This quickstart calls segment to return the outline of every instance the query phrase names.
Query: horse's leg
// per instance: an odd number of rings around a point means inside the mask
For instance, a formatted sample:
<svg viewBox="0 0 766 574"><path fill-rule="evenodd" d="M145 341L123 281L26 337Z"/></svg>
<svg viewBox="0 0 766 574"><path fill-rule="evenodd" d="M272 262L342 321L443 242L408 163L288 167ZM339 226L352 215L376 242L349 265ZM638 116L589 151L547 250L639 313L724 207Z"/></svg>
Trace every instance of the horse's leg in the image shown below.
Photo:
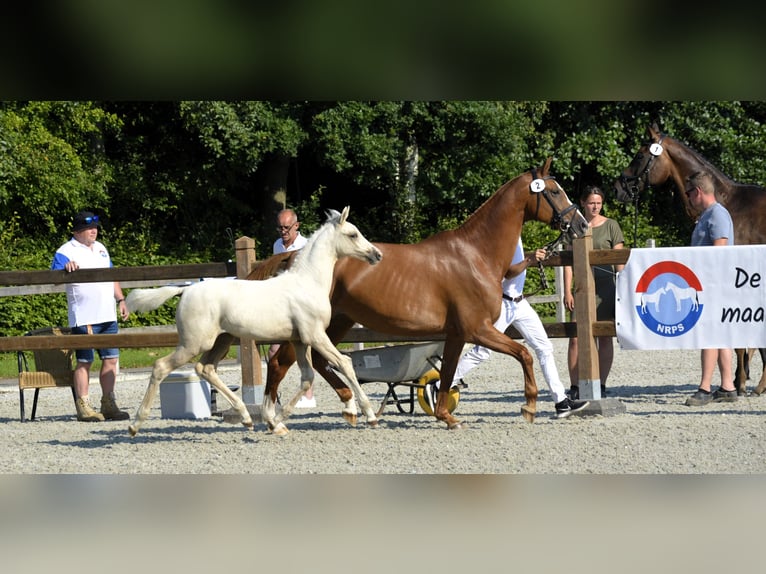
<svg viewBox="0 0 766 574"><path fill-rule="evenodd" d="M284 378L292 365L296 362L296 356L295 349L292 343L287 342L283 342L274 356L269 358L267 364L267 379L261 411L261 415L269 430L273 431L276 425L276 405L278 398L278 389L281 382Z"/></svg>
<svg viewBox="0 0 766 574"><path fill-rule="evenodd" d="M503 353L514 357L521 365L524 377L524 392L526 404L521 407L521 413L526 422L534 422L538 392L533 366L533 359L527 348L523 345L514 341L503 333L499 332L492 324L486 324L474 334L475 342L494 351Z"/></svg>
<svg viewBox="0 0 766 574"><path fill-rule="evenodd" d="M235 340L234 336L228 333L221 333L216 339L212 348L203 355L200 359L200 363L205 364L212 364L214 369L216 369L220 361L225 357ZM232 407L236 408L235 404L229 400ZM224 394L228 400L228 395ZM198 373L199 376L204 376L199 373Z"/></svg>
<svg viewBox="0 0 766 574"><path fill-rule="evenodd" d="M312 359L315 369L334 389L343 403L342 414L345 421L352 426L356 426L358 421L358 414L356 402L354 395L352 391L333 369L325 358L318 352L312 348Z"/></svg>
<svg viewBox="0 0 766 574"><path fill-rule="evenodd" d="M154 365L148 386L135 418L133 424L129 425L129 432L131 436L135 436L142 424L147 418L158 391L160 383L165 379L170 372L191 360L195 354L188 351L183 347L178 346L171 354L157 360Z"/></svg>
<svg viewBox="0 0 766 574"><path fill-rule="evenodd" d="M312 360L316 371L332 386L339 398L344 404L342 411L343 418L352 426L356 426L358 417L356 401L352 391L330 366L326 359L316 349L312 349ZM331 321L326 331L328 337L335 347L338 343L353 326L355 322L344 315L336 315Z"/></svg>
<svg viewBox="0 0 766 574"><path fill-rule="evenodd" d="M290 415L294 409L296 404L309 388L313 382L314 376L314 371L311 362L311 348L300 342L293 342L297 361L300 368L301 376L301 385L299 390L282 409L280 414L274 420L273 433L282 436L289 432L284 422Z"/></svg>
<svg viewBox="0 0 766 574"><path fill-rule="evenodd" d="M281 345L277 354L269 360L267 367L267 380L262 411L262 416L271 431L273 429L277 392L279 385L292 365L296 360L295 351L291 343L286 343ZM313 348L311 356L314 368L333 388L343 404L342 415L351 426L356 426L358 417L356 401L352 392L345 383L332 369L325 358ZM353 325L355 323L347 317L341 315L333 317L326 331L328 337L335 346L340 341ZM266 417L270 413L271 418Z"/></svg>
<svg viewBox="0 0 766 574"><path fill-rule="evenodd" d="M735 349L736 356L737 360L734 385L737 390L737 394L741 396L746 394L746 384L749 377L749 365L750 355L747 349Z"/></svg>
<svg viewBox="0 0 766 574"><path fill-rule="evenodd" d="M762 373L761 378L757 386L752 392L755 395L759 395L763 394L766 389L766 349L760 347L759 352L762 363Z"/></svg>
<svg viewBox="0 0 766 574"><path fill-rule="evenodd" d="M320 335L316 339L312 341L312 347L321 355L322 355L331 366L339 370L346 378L351 386L352 390L359 401L361 407L366 417L368 425L373 426L377 426L378 422L375 412L369 399L362 389L358 381L350 358L339 351L327 336L324 331L320 331Z"/></svg>
<svg viewBox="0 0 766 574"><path fill-rule="evenodd" d="M261 408L261 416L269 431L274 431L277 424L276 419L276 405L278 398L278 389L279 385L286 375L290 367L295 361L295 351L292 343L284 342L279 345L277 353L267 359L267 377L265 390Z"/></svg>
<svg viewBox="0 0 766 574"><path fill-rule="evenodd" d="M437 419L445 422L449 430L463 429L463 424L449 412L448 405L448 397L449 391L464 345L464 341L453 337L447 337L442 356L441 366L439 370L440 374L440 384L436 404L434 408L434 415Z"/></svg>
<svg viewBox="0 0 766 574"><path fill-rule="evenodd" d="M220 378L217 373L217 366L219 361L227 352L228 348L222 349L223 343L216 348L215 346L209 351L205 352L195 366L195 370L198 375L206 380L221 394L228 400L234 409L236 409L242 419L242 424L246 427L252 430L253 426L252 418L244 402L232 392L224 382Z"/></svg>

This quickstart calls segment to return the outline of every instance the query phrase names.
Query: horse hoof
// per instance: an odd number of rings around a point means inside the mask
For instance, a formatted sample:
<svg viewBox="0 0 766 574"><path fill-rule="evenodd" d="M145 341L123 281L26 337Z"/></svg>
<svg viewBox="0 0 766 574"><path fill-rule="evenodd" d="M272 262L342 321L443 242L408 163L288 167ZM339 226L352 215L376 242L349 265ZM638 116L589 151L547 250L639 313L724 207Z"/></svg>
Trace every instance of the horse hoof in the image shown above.
<svg viewBox="0 0 766 574"><path fill-rule="evenodd" d="M463 430L464 426L462 422L458 421L449 426L448 424L448 430Z"/></svg>
<svg viewBox="0 0 766 574"><path fill-rule="evenodd" d="M130 436L136 436L138 429L132 425L130 425L128 429L129 431Z"/></svg>
<svg viewBox="0 0 766 574"><path fill-rule="evenodd" d="M368 420L367 422L368 426L374 428L378 427L379 421L380 420L377 419L373 420Z"/></svg>
<svg viewBox="0 0 766 574"><path fill-rule="evenodd" d="M348 413L343 412L343 418L345 419L347 423L356 428L358 419L357 415L353 415Z"/></svg>
<svg viewBox="0 0 766 574"><path fill-rule="evenodd" d="M254 425L252 421L252 420L248 422L242 421L243 426L250 430L252 430L254 429Z"/></svg>
<svg viewBox="0 0 766 574"><path fill-rule="evenodd" d="M280 423L271 431L274 435L282 437L287 435L289 432L289 430L284 424Z"/></svg>
<svg viewBox="0 0 766 574"><path fill-rule="evenodd" d="M523 419L530 423L533 423L535 419L535 410L525 405L521 407L521 412Z"/></svg>

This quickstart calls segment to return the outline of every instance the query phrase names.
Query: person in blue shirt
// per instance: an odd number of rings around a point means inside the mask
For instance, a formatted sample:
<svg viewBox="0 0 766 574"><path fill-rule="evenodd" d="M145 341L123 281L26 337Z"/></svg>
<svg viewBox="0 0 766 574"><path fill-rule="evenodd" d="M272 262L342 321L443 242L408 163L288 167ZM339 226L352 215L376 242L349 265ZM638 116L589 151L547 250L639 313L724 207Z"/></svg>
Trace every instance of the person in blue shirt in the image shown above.
<svg viewBox="0 0 766 574"><path fill-rule="evenodd" d="M685 192L692 207L701 214L692 233L691 246L719 246L734 245L734 233L733 222L727 209L715 199L713 179L707 172L701 171L687 176ZM732 349L701 349L701 378L698 390L686 400L686 406L702 406L711 402L734 402L738 399L732 372ZM721 387L711 394L711 382L717 363L721 380Z"/></svg>
<svg viewBox="0 0 766 574"><path fill-rule="evenodd" d="M109 334L118 332L115 301L123 321L130 315L119 282L66 283L66 293L68 309L68 320L72 334ZM76 363L74 374L74 385L77 420L87 422L95 422L107 420L127 420L130 414L117 408L114 392L119 362L119 348L98 349L102 362L99 377L102 392L100 413L90 405L89 390L90 369L94 359L94 349L79 349L75 351ZM51 266L52 271L62 269L71 274L79 269L108 268L113 265L105 246L97 240L100 222L98 216L89 211L81 211L73 217L72 238L56 250Z"/></svg>

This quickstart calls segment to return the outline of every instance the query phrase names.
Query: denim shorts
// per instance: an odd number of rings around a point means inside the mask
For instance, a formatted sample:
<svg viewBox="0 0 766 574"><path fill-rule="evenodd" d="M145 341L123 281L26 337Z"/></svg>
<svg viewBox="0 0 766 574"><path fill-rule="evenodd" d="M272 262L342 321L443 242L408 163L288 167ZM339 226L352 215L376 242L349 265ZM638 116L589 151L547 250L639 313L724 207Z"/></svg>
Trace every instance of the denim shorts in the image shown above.
<svg viewBox="0 0 766 574"><path fill-rule="evenodd" d="M112 321L91 325L92 334L116 334L118 331L118 325L116 321ZM94 360L94 353L93 349L76 349L75 355L78 362L83 362L92 363ZM98 349L98 354L101 359L110 359L119 357L119 349L115 348L107 348L103 349ZM88 325L76 326L71 328L71 334L88 334Z"/></svg>

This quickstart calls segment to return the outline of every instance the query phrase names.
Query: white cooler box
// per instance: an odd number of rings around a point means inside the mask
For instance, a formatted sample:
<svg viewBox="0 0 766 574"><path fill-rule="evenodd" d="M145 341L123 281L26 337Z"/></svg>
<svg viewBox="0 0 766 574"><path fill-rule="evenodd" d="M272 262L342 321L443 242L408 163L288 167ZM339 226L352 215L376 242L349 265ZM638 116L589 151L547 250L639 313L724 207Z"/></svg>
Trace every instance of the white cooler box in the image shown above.
<svg viewBox="0 0 766 574"><path fill-rule="evenodd" d="M193 370L178 370L170 373L160 386L161 418L178 419L202 419L211 417L211 388L208 382L199 378Z"/></svg>

